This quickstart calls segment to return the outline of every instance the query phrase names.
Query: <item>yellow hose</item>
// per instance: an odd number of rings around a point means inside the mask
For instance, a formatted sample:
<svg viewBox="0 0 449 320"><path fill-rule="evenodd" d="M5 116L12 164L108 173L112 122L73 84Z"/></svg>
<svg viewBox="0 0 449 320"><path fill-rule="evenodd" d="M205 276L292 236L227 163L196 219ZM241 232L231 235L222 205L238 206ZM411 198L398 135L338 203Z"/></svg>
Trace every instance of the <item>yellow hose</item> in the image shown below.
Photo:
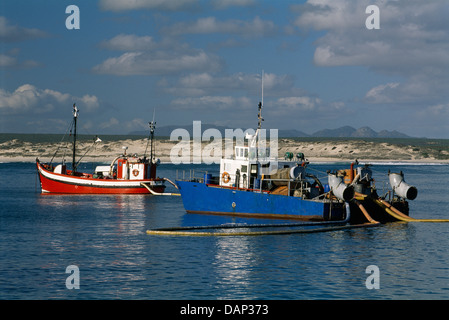
<svg viewBox="0 0 449 320"><path fill-rule="evenodd" d="M357 228L369 227L378 226L380 223L367 223L365 224L351 225L337 226L324 228L303 230L286 230L264 231L233 232L202 232L190 231L192 232L184 231L176 231L154 230L147 230L145 234L152 235L182 236L249 236L272 235L290 234L303 233L313 233L334 231L341 230Z"/></svg>
<svg viewBox="0 0 449 320"><path fill-rule="evenodd" d="M379 223L379 222L373 219L369 214L362 204L356 199L354 197L353 201L359 208L362 212L367 220L371 223L375 224Z"/></svg>
<svg viewBox="0 0 449 320"><path fill-rule="evenodd" d="M393 217L397 219L397 220L409 222L449 222L449 219L416 219L408 216L404 214L387 202L387 201L379 199L376 199L375 202L381 207L389 214Z"/></svg>
<svg viewBox="0 0 449 320"><path fill-rule="evenodd" d="M164 229L159 229L147 230L145 234L152 235L179 236L249 236L272 235L307 233L315 233L360 228L372 227L381 225L379 222L371 218L371 217L361 203L356 200L354 200L369 222L368 223L353 225L344 225L313 229L292 229L286 230L264 231L227 232L208 232L188 231L186 230L205 229L201 227L193 227L175 228L170 230ZM253 227L298 227L303 225L300 224L294 224L290 225L286 224L287 225L256 225ZM349 222L349 215L346 220L339 222L342 223ZM325 222L322 224L334 224L330 221L329 222ZM309 226L312 224L304 224L303 226ZM215 226L205 227L208 228L215 228ZM220 226L216 226L216 230L220 228ZM347 204L347 208L349 208L349 204ZM340 223L336 221L335 224ZM251 229L251 226L247 227ZM320 223L315 224L319 225Z"/></svg>

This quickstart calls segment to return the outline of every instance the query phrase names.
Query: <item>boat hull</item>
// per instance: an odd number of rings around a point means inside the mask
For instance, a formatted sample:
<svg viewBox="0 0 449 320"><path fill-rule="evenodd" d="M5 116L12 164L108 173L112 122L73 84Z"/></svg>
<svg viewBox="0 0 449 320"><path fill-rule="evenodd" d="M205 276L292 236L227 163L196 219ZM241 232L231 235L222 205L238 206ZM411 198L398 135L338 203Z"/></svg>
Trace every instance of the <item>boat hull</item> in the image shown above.
<svg viewBox="0 0 449 320"><path fill-rule="evenodd" d="M73 176L55 173L48 170L37 161L37 166L41 187L42 193L76 194L150 194L150 192L142 183L148 185L154 192L161 193L166 189L162 179L140 180L127 180L105 179L99 179Z"/></svg>
<svg viewBox="0 0 449 320"><path fill-rule="evenodd" d="M302 198L266 193L254 192L250 190L242 189L228 188L196 182L184 181L176 181L177 185L182 197L184 206L187 212L194 213L228 215L242 216L264 218L293 219L312 221L344 220L346 213L344 203L332 203L323 201L303 200Z"/></svg>

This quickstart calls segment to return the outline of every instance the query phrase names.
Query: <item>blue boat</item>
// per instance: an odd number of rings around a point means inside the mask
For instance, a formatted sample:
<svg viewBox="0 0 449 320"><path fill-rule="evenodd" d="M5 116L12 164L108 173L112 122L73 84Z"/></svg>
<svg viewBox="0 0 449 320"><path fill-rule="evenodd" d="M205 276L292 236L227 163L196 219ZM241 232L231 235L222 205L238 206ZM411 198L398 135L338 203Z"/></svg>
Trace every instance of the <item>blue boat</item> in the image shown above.
<svg viewBox="0 0 449 320"><path fill-rule="evenodd" d="M210 173L200 178L191 177L186 180L176 180L186 211L191 213L240 216L260 218L293 219L308 221L335 221L356 223L366 221L373 223L401 220L408 221L408 201L417 198L417 188L404 182L404 173L388 173L391 189L382 196L378 195L369 165L359 166L357 160L351 164L350 168L332 172L328 171L328 182L324 183L306 169L309 163L302 153L294 154L288 151L281 160L277 156L277 139L274 147L266 148L266 136L261 127L263 102L263 74L262 77L262 101L258 105L258 128L252 135L247 133L244 139L236 139L233 155L220 159L220 174L214 178Z"/></svg>
<svg viewBox="0 0 449 320"><path fill-rule="evenodd" d="M187 181L176 181L181 194L186 211L190 213L231 215L260 218L297 219L311 221L338 220L344 220L346 216L346 208L343 201L335 200L315 200L292 196L277 194L273 194L266 190L256 190L224 187L212 184L207 184L203 182Z"/></svg>
<svg viewBox="0 0 449 320"><path fill-rule="evenodd" d="M327 184L323 184L317 177L307 171L308 162L304 158L304 154L298 153L295 158L291 152L286 153L283 159L279 159L270 153L270 148L264 148L266 142L259 144L259 140L261 133L261 118L262 103L259 103L258 128L253 135L247 135L241 144L235 144L233 157L220 159L220 174L216 177L206 173L202 178L194 178L176 181L185 208L188 213L227 215L263 218L296 219L307 221L344 221L349 214L347 210L349 201L353 199L355 193L353 185L344 184L343 177L333 173L329 173Z"/></svg>

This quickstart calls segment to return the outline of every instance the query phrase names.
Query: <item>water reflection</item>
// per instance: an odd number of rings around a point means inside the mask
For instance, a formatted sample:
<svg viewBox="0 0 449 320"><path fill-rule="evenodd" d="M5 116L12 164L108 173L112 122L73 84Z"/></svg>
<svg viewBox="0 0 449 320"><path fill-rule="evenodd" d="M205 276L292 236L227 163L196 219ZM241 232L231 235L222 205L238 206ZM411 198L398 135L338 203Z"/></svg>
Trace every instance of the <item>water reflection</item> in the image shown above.
<svg viewBox="0 0 449 320"><path fill-rule="evenodd" d="M0 289L3 298L30 299L64 298L77 299L133 299L338 299L449 299L449 293L449 231L448 224L428 223L394 223L375 228L359 229L316 234L250 237L149 237L144 231L153 228L230 223L258 223L235 218L186 214L180 198L124 195L93 196L89 195L40 195L35 188L35 167L28 164L0 166L1 176L0 183L2 240L0 244L0 255L3 277ZM406 166L406 180L419 188L418 198L409 204L411 215L416 218L447 218L449 206L447 194L448 166ZM79 265L81 272L81 291L65 289L65 268L72 264ZM366 267L373 264L380 268L380 290L366 290ZM178 167L163 167L169 177ZM17 187L12 188L6 181L14 181Z"/></svg>
<svg viewBox="0 0 449 320"><path fill-rule="evenodd" d="M82 272L82 284L88 294L102 292L105 297L115 298L127 296L132 297L142 292L142 287L135 284L145 280L145 271L140 267L148 262L145 253L145 244L141 238L144 231L148 212L157 210L151 200L151 196L135 195L38 195L37 204L40 208L37 212L36 218L50 224L49 226L41 226L36 245L40 250L40 256L45 257L44 261L58 261L57 268L63 271L67 265L73 264L78 266ZM53 297L64 297L68 292L64 290L56 292ZM41 229L49 229L48 233Z"/></svg>
<svg viewBox="0 0 449 320"><path fill-rule="evenodd" d="M255 261L255 256L254 249L248 237L219 237L215 239L216 241L216 250L213 265L217 278L217 285L218 299L228 299L238 297L249 299L254 298L246 295L250 292L249 287L251 284L250 277Z"/></svg>

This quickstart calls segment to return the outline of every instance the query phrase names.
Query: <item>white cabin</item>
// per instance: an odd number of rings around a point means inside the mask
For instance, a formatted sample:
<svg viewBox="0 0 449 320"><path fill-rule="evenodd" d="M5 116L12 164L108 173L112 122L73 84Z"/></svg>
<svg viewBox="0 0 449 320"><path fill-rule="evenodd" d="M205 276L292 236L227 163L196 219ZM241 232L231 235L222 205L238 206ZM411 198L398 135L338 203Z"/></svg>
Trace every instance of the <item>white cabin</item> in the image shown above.
<svg viewBox="0 0 449 320"><path fill-rule="evenodd" d="M284 161L286 160L279 161L279 159L270 155L270 148L262 148L243 146L235 146L234 151L234 155L230 158L220 160L220 167L219 186L255 189L259 189L261 178L266 175L271 175L277 172L278 169L285 168L289 168L297 166L297 162L290 160Z"/></svg>

